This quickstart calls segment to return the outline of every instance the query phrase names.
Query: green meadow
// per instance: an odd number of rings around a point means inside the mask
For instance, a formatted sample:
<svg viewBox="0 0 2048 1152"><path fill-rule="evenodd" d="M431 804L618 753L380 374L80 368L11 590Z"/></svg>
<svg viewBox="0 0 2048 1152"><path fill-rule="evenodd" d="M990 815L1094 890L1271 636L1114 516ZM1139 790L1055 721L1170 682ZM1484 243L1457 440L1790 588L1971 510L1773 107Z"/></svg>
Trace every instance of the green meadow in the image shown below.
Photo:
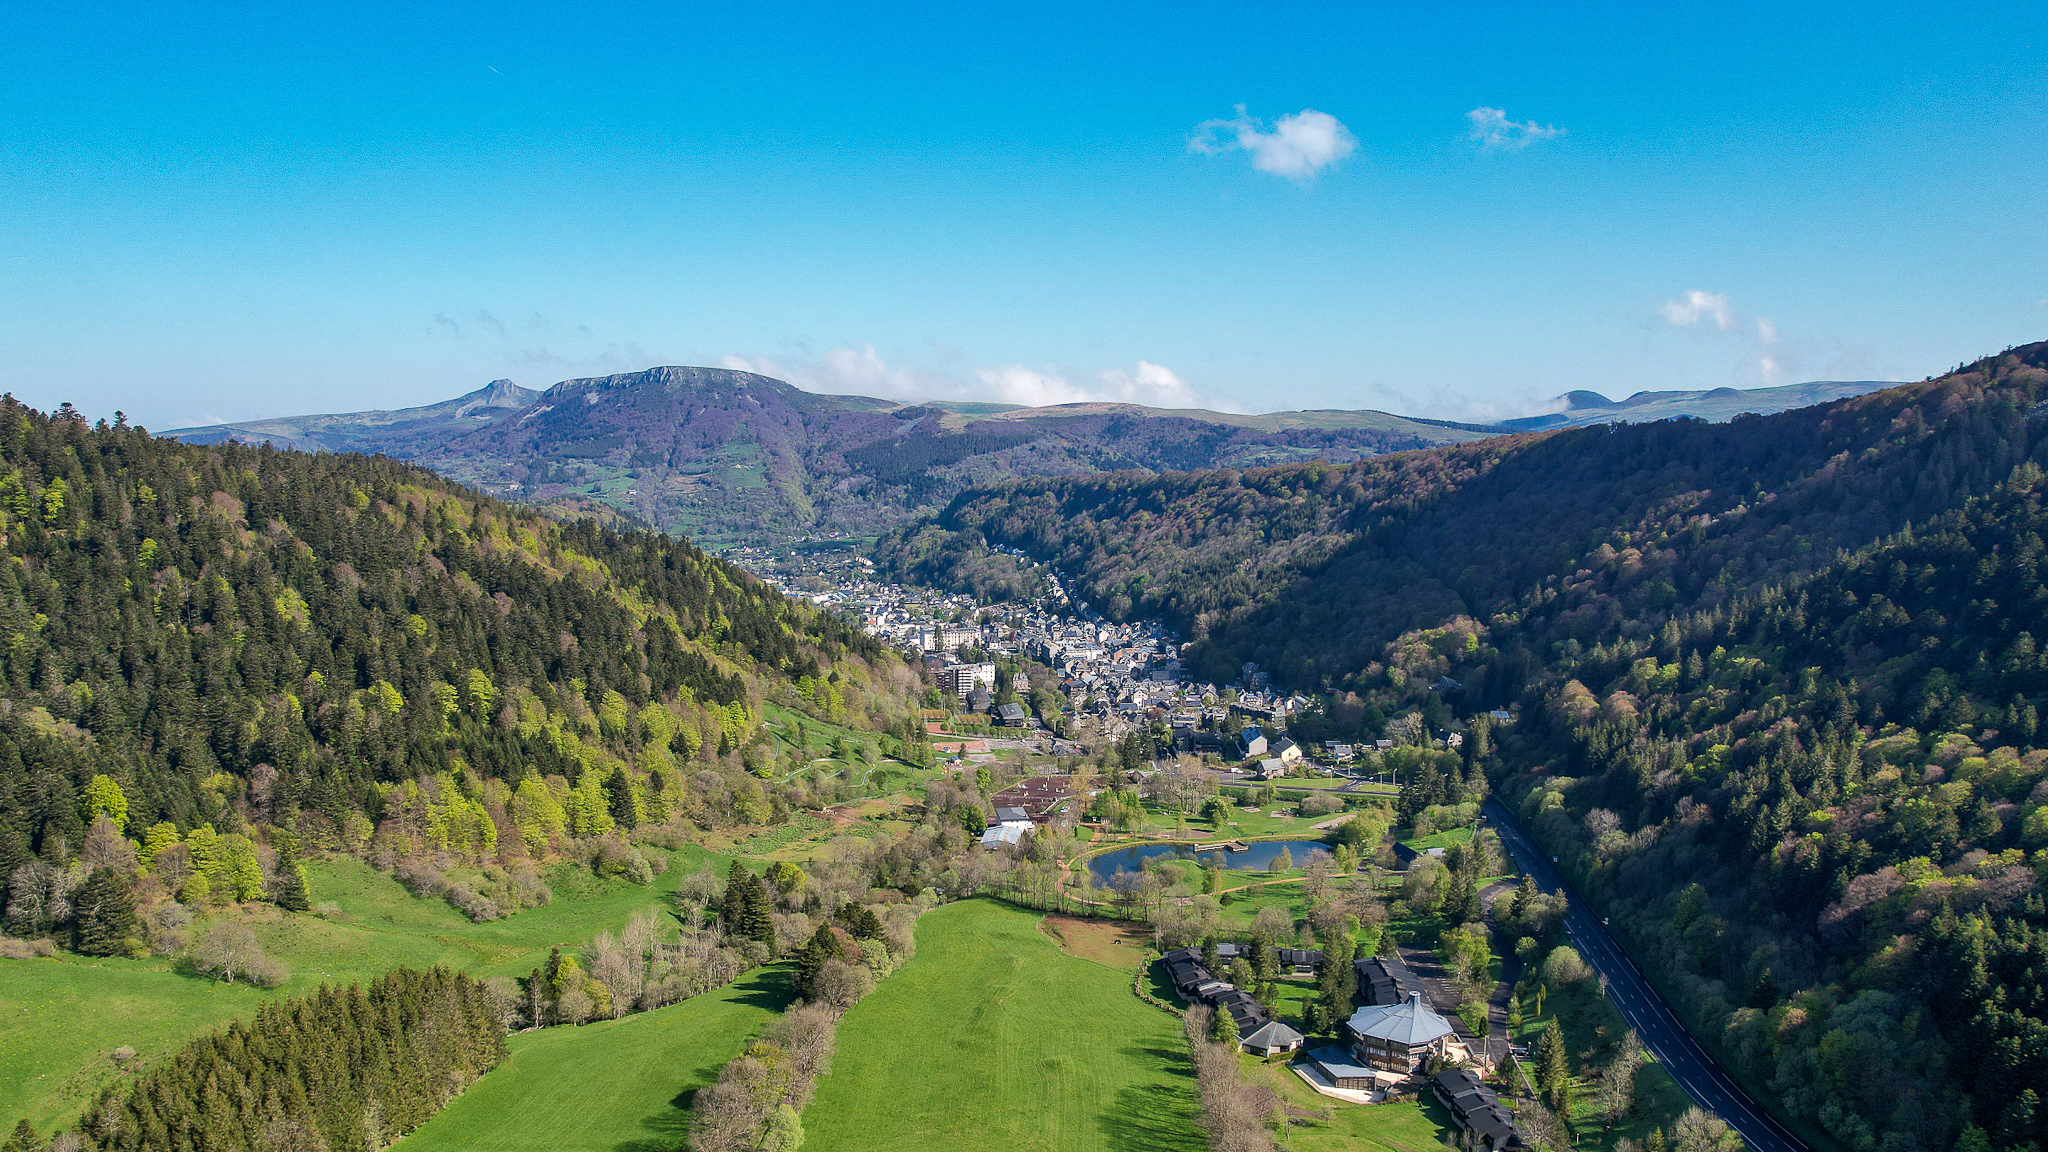
<svg viewBox="0 0 2048 1152"><path fill-rule="evenodd" d="M1131 973L1070 956L1038 929L1039 915L981 899L938 908L921 919L916 957L843 1017L834 1068L803 1115L809 1152L950 1152L962 1148L998 1148L1027 1152L1198 1152L1206 1145L1196 1125L1196 1093L1177 1018L1132 996Z"/></svg>
<svg viewBox="0 0 2048 1152"><path fill-rule="evenodd" d="M339 916L288 915L266 908L248 921L268 953L288 963L293 976L281 989L267 992L244 985L228 986L180 972L169 959L96 959L63 952L52 958L0 961L0 1118L28 1117L41 1128L72 1123L90 1096L125 1072L111 1054L123 1045L137 1050L129 1070L173 1051L195 1035L252 1013L266 998L307 992L324 983L364 982L393 967L445 965L483 975L528 973L553 947L576 948L599 931L618 928L640 909L666 907L665 898L687 873L706 863L722 869L726 862L695 847L675 853L669 869L646 886L599 878L576 866L557 866L547 873L555 897L550 904L489 923L473 924L442 900L414 898L392 878L352 859L309 861L307 867L315 901L339 906ZM194 937L205 928L203 920L186 929Z"/></svg>
<svg viewBox="0 0 2048 1152"><path fill-rule="evenodd" d="M662 1009L580 1027L558 1027L512 1035L507 1060L400 1144L405 1152L666 1152L683 1146L689 1125L689 1108L694 1091L714 1081L721 1067L741 1050L789 1000L788 973L781 968L760 969L727 988Z"/></svg>

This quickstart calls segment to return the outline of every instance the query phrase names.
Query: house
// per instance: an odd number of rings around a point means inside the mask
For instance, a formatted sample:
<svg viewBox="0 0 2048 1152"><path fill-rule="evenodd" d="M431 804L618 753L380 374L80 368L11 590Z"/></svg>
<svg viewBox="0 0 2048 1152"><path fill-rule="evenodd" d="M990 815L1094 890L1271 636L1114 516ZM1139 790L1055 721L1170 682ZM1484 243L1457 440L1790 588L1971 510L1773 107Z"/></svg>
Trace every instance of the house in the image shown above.
<svg viewBox="0 0 2048 1152"><path fill-rule="evenodd" d="M1014 702L1001 704L997 710L997 717L1001 725L1005 727L1024 727L1027 719L1027 713L1022 705Z"/></svg>
<svg viewBox="0 0 2048 1152"><path fill-rule="evenodd" d="M1443 695L1455 694L1462 689L1462 683L1444 674L1430 686L1430 691Z"/></svg>
<svg viewBox="0 0 2048 1152"><path fill-rule="evenodd" d="M1445 1107L1455 1124L1467 1138L1460 1143L1479 1152L1515 1152L1527 1146L1523 1135L1495 1092L1482 1083L1477 1073L1467 1068L1441 1070L1431 1081L1431 1092Z"/></svg>
<svg viewBox="0 0 2048 1152"><path fill-rule="evenodd" d="M1377 1076L1371 1068L1358 1063L1350 1049L1340 1045L1331 1045L1308 1052L1308 1060L1322 1076L1335 1088L1364 1091L1373 1090Z"/></svg>
<svg viewBox="0 0 2048 1152"><path fill-rule="evenodd" d="M1259 763L1258 778L1267 780L1284 778L1287 774L1287 765L1278 757L1263 758Z"/></svg>
<svg viewBox="0 0 2048 1152"><path fill-rule="evenodd" d="M976 712L987 712L992 704L992 693L986 688L976 687L968 694L967 701L969 710Z"/></svg>
<svg viewBox="0 0 2048 1152"><path fill-rule="evenodd" d="M1464 734L1456 732L1451 732L1446 735L1446 744L1449 749L1457 749L1462 747L1464 740Z"/></svg>
<svg viewBox="0 0 2048 1152"><path fill-rule="evenodd" d="M1216 1011L1229 1013L1241 1037L1256 1032L1270 1020L1264 1006L1243 990L1226 985L1227 990L1214 993L1205 999Z"/></svg>
<svg viewBox="0 0 2048 1152"><path fill-rule="evenodd" d="M1319 950L1288 948L1276 948L1278 965L1295 976L1314 976L1323 961L1323 953Z"/></svg>
<svg viewBox="0 0 2048 1152"><path fill-rule="evenodd" d="M1352 744L1336 741L1326 741L1324 746L1326 754L1332 761L1339 763L1346 763L1354 759L1356 753Z"/></svg>
<svg viewBox="0 0 2048 1152"><path fill-rule="evenodd" d="M1254 726L1244 729L1240 736L1240 745L1243 757L1247 759L1266 756L1268 749L1268 740L1260 728Z"/></svg>
<svg viewBox="0 0 2048 1152"><path fill-rule="evenodd" d="M1222 737L1213 732L1201 731L1182 732L1175 743L1183 751L1197 755L1222 755L1224 747Z"/></svg>
<svg viewBox="0 0 2048 1152"><path fill-rule="evenodd" d="M1369 957L1354 961L1358 990L1370 1005L1398 1004L1407 1000L1422 986L1409 968L1398 957Z"/></svg>
<svg viewBox="0 0 2048 1152"><path fill-rule="evenodd" d="M1271 747L1273 754L1286 765L1300 762L1303 758L1303 754L1298 744L1291 737L1281 736Z"/></svg>
<svg viewBox="0 0 2048 1152"><path fill-rule="evenodd" d="M1268 1056L1296 1051L1305 1040L1301 1033L1282 1022L1270 1020L1248 1034L1242 1035L1239 1044L1241 1050L1255 1055Z"/></svg>
<svg viewBox="0 0 2048 1152"><path fill-rule="evenodd" d="M1025 808L1010 806L999 806L995 808L995 824L1000 827L1012 827L1028 830L1032 828L1033 824Z"/></svg>
<svg viewBox="0 0 2048 1152"><path fill-rule="evenodd" d="M1371 1067L1408 1075L1416 1073L1430 1056L1447 1056L1447 1040L1455 1034L1452 1024L1432 1009L1418 989L1404 1003L1363 1007L1353 1014L1346 1026L1353 1038L1353 1052L1362 1062Z"/></svg>

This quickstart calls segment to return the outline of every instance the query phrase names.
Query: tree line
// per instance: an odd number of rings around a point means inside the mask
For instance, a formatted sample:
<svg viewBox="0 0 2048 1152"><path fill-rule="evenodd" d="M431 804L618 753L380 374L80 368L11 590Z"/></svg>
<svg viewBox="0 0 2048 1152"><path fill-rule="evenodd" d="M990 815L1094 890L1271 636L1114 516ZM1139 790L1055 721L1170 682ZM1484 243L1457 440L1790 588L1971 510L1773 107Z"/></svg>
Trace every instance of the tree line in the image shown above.
<svg viewBox="0 0 2048 1152"><path fill-rule="evenodd" d="M464 974L440 968L422 972L400 967L363 986L325 987L308 996L269 1002L252 1019L198 1039L144 1070L131 1085L106 1090L83 1112L73 1146L108 1152L176 1152L197 1148L266 1152L282 1149L321 1149L375 1152L422 1123L499 1062L505 1054L504 1029L483 986ZM45 1146L25 1119L17 1126L7 1148L35 1151Z"/></svg>

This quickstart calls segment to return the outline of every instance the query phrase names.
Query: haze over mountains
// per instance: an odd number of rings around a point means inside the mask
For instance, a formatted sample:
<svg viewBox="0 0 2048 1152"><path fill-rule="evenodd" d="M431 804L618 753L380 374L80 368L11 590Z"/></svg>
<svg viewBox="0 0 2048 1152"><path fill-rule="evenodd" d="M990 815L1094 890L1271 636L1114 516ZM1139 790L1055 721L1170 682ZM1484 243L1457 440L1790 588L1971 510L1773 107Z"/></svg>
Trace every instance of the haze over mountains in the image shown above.
<svg viewBox="0 0 2048 1152"><path fill-rule="evenodd" d="M664 530L681 530L709 545L770 542L808 536L873 536L978 485L1006 478L1131 470L1154 472L1257 467L1320 460L1336 463L1535 428L1691 416L1722 421L1744 411L1767 413L1871 391L1883 382L1823 382L1760 390L1640 393L1619 403L1586 391L1559 397L1563 412L1485 425L1406 417L1370 410L1314 410L1249 415L1086 402L1034 408L959 402L908 404L868 397L811 393L759 374L723 368L661 367L646 371L562 382L541 393L501 380L458 398L409 409L291 417L174 430L168 435L191 442L239 441L315 450L379 453L421 463L485 491L546 506L600 502Z"/></svg>

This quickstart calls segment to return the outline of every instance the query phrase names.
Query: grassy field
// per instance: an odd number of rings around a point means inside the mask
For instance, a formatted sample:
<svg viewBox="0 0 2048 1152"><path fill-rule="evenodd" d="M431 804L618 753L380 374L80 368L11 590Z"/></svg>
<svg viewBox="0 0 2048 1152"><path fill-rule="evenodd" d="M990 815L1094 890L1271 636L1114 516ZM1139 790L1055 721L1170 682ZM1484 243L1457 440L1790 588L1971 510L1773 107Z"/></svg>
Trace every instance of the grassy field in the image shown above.
<svg viewBox="0 0 2048 1152"><path fill-rule="evenodd" d="M728 988L663 1009L581 1027L557 1027L512 1036L508 1060L400 1144L404 1152L666 1152L683 1146L693 1091L712 1082L725 1062L734 1057L790 997L785 970L764 968Z"/></svg>
<svg viewBox="0 0 2048 1152"><path fill-rule="evenodd" d="M264 906L249 921L267 951L289 964L293 978L281 989L268 993L242 985L230 987L178 972L168 959L110 960L61 953L54 958L0 962L0 1125L25 1114L41 1127L72 1122L90 1096L123 1073L110 1054L122 1045L137 1049L136 1067L172 1051L198 1033L251 1013L267 998L308 992L323 983L363 982L392 967L445 965L482 974L523 974L539 964L552 946L577 947L601 930L618 928L640 909L660 906L686 873L707 862L722 869L725 861L688 848L649 886L602 880L573 865L550 870L554 902L495 922L474 925L441 900L414 898L391 878L351 859L311 861L307 866L315 901L339 905L338 919L284 914Z"/></svg>
<svg viewBox="0 0 2048 1152"><path fill-rule="evenodd" d="M986 901L968 901L934 910L918 926L918 956L843 1018L835 1066L804 1115L808 1152L914 1152L979 1148L1073 1152L1199 1152L1204 1143L1195 1123L1195 1090L1176 1018L1133 997L1128 972L1067 955L1038 929L1038 915Z"/></svg>

